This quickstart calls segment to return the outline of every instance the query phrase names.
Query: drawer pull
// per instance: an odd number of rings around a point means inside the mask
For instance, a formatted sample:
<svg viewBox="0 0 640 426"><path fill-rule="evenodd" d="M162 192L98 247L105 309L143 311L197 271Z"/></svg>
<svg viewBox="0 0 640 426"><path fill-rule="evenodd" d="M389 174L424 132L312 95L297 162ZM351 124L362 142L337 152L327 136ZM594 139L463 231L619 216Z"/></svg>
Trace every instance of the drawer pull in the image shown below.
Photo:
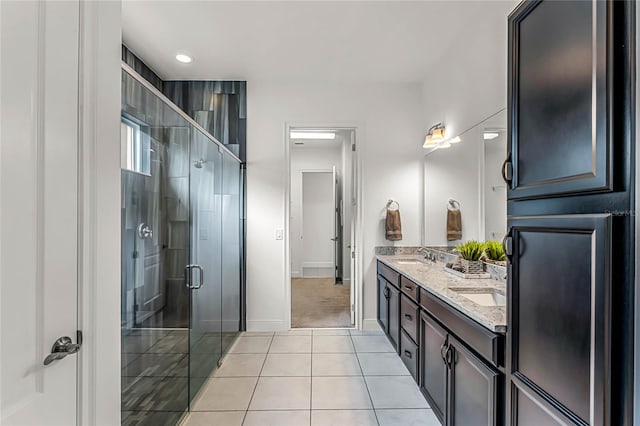
<svg viewBox="0 0 640 426"><path fill-rule="evenodd" d="M409 350L405 350L404 353L404 355L410 359L412 358L412 354Z"/></svg>
<svg viewBox="0 0 640 426"><path fill-rule="evenodd" d="M406 319L410 321L413 321L413 319L411 315L407 314L404 315L405 319Z"/></svg>
<svg viewBox="0 0 640 426"><path fill-rule="evenodd" d="M411 286L407 285L405 285L405 289L412 291L415 289Z"/></svg>

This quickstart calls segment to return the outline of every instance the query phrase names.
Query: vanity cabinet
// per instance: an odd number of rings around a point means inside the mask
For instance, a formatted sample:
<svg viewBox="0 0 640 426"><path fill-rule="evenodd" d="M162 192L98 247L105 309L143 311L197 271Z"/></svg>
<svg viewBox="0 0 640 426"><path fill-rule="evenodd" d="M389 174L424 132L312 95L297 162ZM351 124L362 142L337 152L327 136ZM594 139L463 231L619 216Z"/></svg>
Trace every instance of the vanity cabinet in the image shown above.
<svg viewBox="0 0 640 426"><path fill-rule="evenodd" d="M398 287L400 278L399 274L380 262L378 264L377 286L378 288L378 322L392 344L397 353L400 349L400 291Z"/></svg>
<svg viewBox="0 0 640 426"><path fill-rule="evenodd" d="M447 396L447 385L448 369L445 361L444 354L447 344L447 331L442 327L430 316L423 311L420 316L421 330L420 363L420 387L422 392L428 401L434 413L443 424L445 424L445 412Z"/></svg>
<svg viewBox="0 0 640 426"><path fill-rule="evenodd" d="M502 369L504 365L504 335L492 332L458 311L405 276L396 272L383 263L378 261L378 321L410 373L415 379L437 418L446 426L462 425L502 425L504 421L504 375Z"/></svg>

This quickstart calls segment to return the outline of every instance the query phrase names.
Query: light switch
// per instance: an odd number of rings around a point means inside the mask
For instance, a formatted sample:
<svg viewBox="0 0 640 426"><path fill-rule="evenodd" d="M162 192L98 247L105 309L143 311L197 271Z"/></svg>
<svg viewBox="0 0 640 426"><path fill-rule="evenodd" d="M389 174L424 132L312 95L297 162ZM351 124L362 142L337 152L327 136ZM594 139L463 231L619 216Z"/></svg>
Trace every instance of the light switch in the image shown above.
<svg viewBox="0 0 640 426"><path fill-rule="evenodd" d="M284 236L284 230L279 228L275 230L275 239L278 240L283 240Z"/></svg>

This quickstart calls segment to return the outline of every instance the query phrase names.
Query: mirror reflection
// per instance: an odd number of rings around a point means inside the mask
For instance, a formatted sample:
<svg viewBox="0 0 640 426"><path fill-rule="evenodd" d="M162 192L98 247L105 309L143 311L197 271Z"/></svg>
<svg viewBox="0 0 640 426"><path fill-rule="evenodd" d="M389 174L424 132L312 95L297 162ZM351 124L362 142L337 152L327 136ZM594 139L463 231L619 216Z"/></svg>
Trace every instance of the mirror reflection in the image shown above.
<svg viewBox="0 0 640 426"><path fill-rule="evenodd" d="M506 186L501 175L501 168L506 155L507 140L506 135L506 110L502 109L470 129L459 135L461 141L447 147L432 149L425 154L424 163L424 183L425 193L423 246L454 246L468 240L501 240L506 232ZM459 207L461 231L451 229L451 220L447 222L447 215L451 216L452 206Z"/></svg>

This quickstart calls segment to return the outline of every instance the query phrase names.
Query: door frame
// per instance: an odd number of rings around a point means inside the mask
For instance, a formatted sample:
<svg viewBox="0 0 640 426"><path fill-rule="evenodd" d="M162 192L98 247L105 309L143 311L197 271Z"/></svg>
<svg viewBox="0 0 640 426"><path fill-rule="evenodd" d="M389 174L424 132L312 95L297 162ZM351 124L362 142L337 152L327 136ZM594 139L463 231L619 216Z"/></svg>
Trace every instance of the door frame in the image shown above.
<svg viewBox="0 0 640 426"><path fill-rule="evenodd" d="M80 0L79 69L79 133L78 244L78 327L84 334L82 350L78 352L77 424L120 424L120 401L121 397L120 374L120 226L120 155L121 63L121 2L96 2Z"/></svg>
<svg viewBox="0 0 640 426"><path fill-rule="evenodd" d="M356 147L363 145L364 135L364 124L357 122L316 122L312 123L306 122L284 122L284 146L286 166L286 177L284 207L284 243L285 307L284 317L287 329L291 329L291 248L290 239L291 235L290 228L291 200L291 146L290 131L295 128L304 128L340 130L353 130ZM363 215L362 208L363 184L362 180L363 172L363 164L361 150L351 151L352 160L356 165L355 182L353 183L356 189L355 222L355 238L356 242L355 255L355 267L352 273L350 285L354 286L354 299L355 321L352 327L356 329L363 329L363 289L364 285L363 274L363 242L362 219Z"/></svg>

